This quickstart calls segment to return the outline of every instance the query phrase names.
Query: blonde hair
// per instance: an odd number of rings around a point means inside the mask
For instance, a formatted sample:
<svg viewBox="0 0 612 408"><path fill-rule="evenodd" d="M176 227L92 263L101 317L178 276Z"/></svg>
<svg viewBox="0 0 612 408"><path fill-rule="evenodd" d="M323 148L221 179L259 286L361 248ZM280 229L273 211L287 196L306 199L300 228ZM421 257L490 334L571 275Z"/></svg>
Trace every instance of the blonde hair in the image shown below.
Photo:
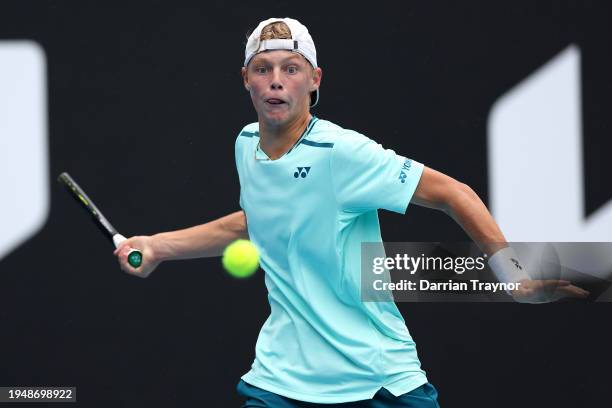
<svg viewBox="0 0 612 408"><path fill-rule="evenodd" d="M260 41L275 39L291 39L292 37L291 31L287 24L281 21L277 21L269 24L262 28L262 31L260 35ZM313 75L314 73L314 68L310 62L304 57L309 66L313 69Z"/></svg>
<svg viewBox="0 0 612 408"><path fill-rule="evenodd" d="M291 39L292 37L290 29L287 24L281 21L271 23L263 28L260 36L260 40L283 39Z"/></svg>

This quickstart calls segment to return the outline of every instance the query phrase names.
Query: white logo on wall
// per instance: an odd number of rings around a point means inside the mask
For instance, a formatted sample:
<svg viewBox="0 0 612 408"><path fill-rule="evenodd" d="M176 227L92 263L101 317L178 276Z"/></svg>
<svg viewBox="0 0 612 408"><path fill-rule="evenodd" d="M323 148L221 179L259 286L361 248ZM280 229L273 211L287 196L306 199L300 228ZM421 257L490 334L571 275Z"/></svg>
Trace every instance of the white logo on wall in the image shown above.
<svg viewBox="0 0 612 408"><path fill-rule="evenodd" d="M496 101L489 116L488 131L488 152L490 208L509 241L570 242L612 241L612 200L585 219L582 138L580 50L576 45L571 45ZM593 263L600 265L592 273L605 276L612 268L612 254L602 253L599 260ZM585 264L577 265L581 257L561 255L565 265L585 271Z"/></svg>
<svg viewBox="0 0 612 408"><path fill-rule="evenodd" d="M40 230L46 221L49 210L48 170L47 113L46 90L46 64L43 50L37 44L29 41L0 41L0 232L0 260Z"/></svg>

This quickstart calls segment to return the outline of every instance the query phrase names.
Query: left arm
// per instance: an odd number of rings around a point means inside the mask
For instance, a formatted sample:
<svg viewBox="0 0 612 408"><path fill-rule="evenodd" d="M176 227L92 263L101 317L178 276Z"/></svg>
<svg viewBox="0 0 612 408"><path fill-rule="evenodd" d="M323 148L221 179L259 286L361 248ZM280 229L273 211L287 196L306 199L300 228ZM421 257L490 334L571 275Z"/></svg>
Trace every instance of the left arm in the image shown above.
<svg viewBox="0 0 612 408"><path fill-rule="evenodd" d="M410 202L423 206L440 210L446 213L454 219L489 258L498 251L508 246L505 237L485 205L475 192L467 185L431 168L424 167L419 183ZM557 280L529 280L523 279L519 289L512 292L512 296L519 302L537 302L555 300L565 296L585 298L590 293L569 283L569 281ZM551 288L556 290L552 300L547 294Z"/></svg>
<svg viewBox="0 0 612 408"><path fill-rule="evenodd" d="M424 167L422 175L411 202L418 205L440 210L446 213L454 219L477 245L489 256L507 246L506 239L485 205L476 193L467 185L431 168Z"/></svg>

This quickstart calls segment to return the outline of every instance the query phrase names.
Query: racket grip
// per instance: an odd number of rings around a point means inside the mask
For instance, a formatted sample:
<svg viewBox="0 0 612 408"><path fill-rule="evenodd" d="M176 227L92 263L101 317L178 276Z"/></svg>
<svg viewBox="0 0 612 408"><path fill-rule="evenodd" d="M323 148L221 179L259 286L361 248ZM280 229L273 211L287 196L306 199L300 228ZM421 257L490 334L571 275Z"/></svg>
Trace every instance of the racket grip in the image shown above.
<svg viewBox="0 0 612 408"><path fill-rule="evenodd" d="M128 258L128 262L132 267L137 268L142 264L143 257L141 251L132 248L128 253L127 260ZM120 234L115 234L113 237L113 242L116 248L120 245L120 243L126 240L124 236Z"/></svg>

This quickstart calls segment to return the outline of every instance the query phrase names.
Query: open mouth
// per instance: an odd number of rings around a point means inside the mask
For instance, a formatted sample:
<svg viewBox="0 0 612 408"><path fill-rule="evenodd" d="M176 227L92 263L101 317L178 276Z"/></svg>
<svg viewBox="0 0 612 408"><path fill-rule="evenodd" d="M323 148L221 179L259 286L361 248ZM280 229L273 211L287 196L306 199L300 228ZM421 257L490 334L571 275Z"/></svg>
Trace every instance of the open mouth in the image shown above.
<svg viewBox="0 0 612 408"><path fill-rule="evenodd" d="M266 103L270 104L271 105L281 105L286 103L282 100L274 98L272 98L267 100L266 99Z"/></svg>

